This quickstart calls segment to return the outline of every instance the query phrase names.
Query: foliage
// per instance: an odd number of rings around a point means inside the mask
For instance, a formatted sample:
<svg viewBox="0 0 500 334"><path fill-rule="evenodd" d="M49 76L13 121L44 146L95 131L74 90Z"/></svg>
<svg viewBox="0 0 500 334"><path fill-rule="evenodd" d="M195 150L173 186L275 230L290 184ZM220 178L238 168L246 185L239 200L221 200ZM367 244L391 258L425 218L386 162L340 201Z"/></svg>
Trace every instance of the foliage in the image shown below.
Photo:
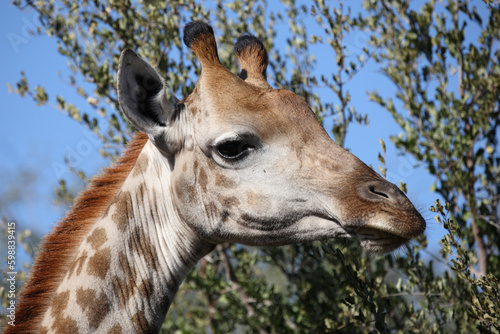
<svg viewBox="0 0 500 334"><path fill-rule="evenodd" d="M199 68L194 58L181 44L180 27L192 19L214 22L223 63L234 72L237 66L231 46L237 36L249 32L261 38L270 52L269 80L273 86L290 89L306 98L320 119L334 118L332 134L339 145L344 145L350 124L368 124L368 117L357 112L350 93L352 80L370 62L381 70L397 89L394 96L384 96L374 90L369 97L389 112L403 131L391 139L399 149L412 155L435 177L435 192L447 201L444 206L437 200L431 210L448 233L442 241L440 254L429 254L425 236L390 257L365 254L354 241L336 240L273 248L256 249L233 245L220 245L195 268L181 288L163 326L164 333L233 332L262 333L318 333L329 332L362 333L377 332L418 333L453 332L500 332L499 263L499 171L498 130L500 123L499 62L500 8L493 4L450 1L442 5L432 0L418 8L406 1L364 1L363 10L342 2L283 0L280 4L262 1L215 1L210 4L195 0L91 1L41 1L15 0L16 6L34 8L40 15L40 31L57 39L60 53L67 56L71 73L68 81L86 102L85 106L67 101L61 96L54 97L41 86L32 88L23 74L13 90L22 96L30 96L37 105L51 104L93 132L102 142L101 154L114 159L133 131L120 114L114 81L120 50L130 46L159 69L171 91L178 96L186 96L194 85ZM356 54L349 49L346 39L356 33L366 34L368 43L362 45ZM314 52L326 52L332 59L328 67L315 61ZM382 141L381 170L385 174L385 145ZM480 16L474 6L480 6L487 15ZM477 39L469 30L479 31Z"/></svg>
<svg viewBox="0 0 500 334"><path fill-rule="evenodd" d="M496 131L500 125L499 97L500 93L500 71L498 42L500 35L499 10L492 10L489 18L480 17L476 10L465 5L459 6L450 1L446 7L447 13L436 12L434 1L422 7L420 13L405 7L405 3L383 4L373 4L369 10L379 14L377 27L381 27L380 37L374 37L373 44L382 47L375 60L385 63L384 72L398 88L397 98L403 107L397 108L392 97L385 99L375 92L371 98L386 108L405 132L393 140L396 146L411 154L424 163L431 174L436 176L435 189L445 200L453 204L453 215L464 233L463 237L470 247L475 246L479 263L479 275L485 276L488 269L499 272L500 221L498 217L499 173L498 139ZM467 40L467 30L484 26L477 40ZM406 117L400 109L409 111Z"/></svg>

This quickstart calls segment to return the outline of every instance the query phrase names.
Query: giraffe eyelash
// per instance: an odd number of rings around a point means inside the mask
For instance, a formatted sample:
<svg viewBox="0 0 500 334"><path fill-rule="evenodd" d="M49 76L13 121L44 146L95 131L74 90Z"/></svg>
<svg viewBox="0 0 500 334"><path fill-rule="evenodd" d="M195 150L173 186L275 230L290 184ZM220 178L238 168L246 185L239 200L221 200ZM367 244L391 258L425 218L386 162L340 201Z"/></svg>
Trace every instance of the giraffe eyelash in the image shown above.
<svg viewBox="0 0 500 334"><path fill-rule="evenodd" d="M256 150L262 146L259 139L255 135L247 133L248 134L233 134L224 138L218 140L212 147L213 152L223 159L227 162L235 162L240 161L247 157L251 152Z"/></svg>
<svg viewBox="0 0 500 334"><path fill-rule="evenodd" d="M248 142L241 140L229 140L217 145L215 149L220 156L225 159L230 160L237 160L242 159L248 155L252 151L256 149L254 145Z"/></svg>

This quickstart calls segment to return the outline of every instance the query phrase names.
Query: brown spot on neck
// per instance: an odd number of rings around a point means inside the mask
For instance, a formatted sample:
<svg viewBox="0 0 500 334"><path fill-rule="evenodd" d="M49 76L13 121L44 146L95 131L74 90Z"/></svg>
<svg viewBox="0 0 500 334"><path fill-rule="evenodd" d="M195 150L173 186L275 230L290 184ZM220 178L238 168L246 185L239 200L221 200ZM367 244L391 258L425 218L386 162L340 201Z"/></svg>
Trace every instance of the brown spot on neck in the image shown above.
<svg viewBox="0 0 500 334"><path fill-rule="evenodd" d="M54 296L54 297L53 301L51 305L51 313L52 317L56 318L57 317L67 308L69 297L70 291L66 291L58 293Z"/></svg>
<svg viewBox="0 0 500 334"><path fill-rule="evenodd" d="M113 276L112 280L113 294L117 297L119 302L120 308L124 309L128 301L134 294L137 288L141 295L145 298L151 298L153 290L153 283L149 280L144 280L140 286L138 287L136 282L137 278L137 273L133 265L130 264L124 252L120 252L118 256L119 261L119 265L125 275L123 279L117 276Z"/></svg>
<svg viewBox="0 0 500 334"><path fill-rule="evenodd" d="M89 259L87 266L87 274L104 279L109 270L111 261L111 251L109 247L98 251L91 257Z"/></svg>
<svg viewBox="0 0 500 334"><path fill-rule="evenodd" d="M79 276L86 262L88 256L86 251L83 251L81 256L80 256L72 262L69 268L67 278L70 279L75 272L76 270L76 275Z"/></svg>
<svg viewBox="0 0 500 334"><path fill-rule="evenodd" d="M144 207L144 201L146 197L148 192L147 191L145 183L141 183L136 187L135 192L135 199L134 199L137 206L141 208ZM152 203L153 205L155 204L153 203Z"/></svg>
<svg viewBox="0 0 500 334"><path fill-rule="evenodd" d="M77 297L76 301L88 318L90 327L92 330L96 330L108 314L111 308L107 296L102 292L97 296L96 290L79 288L76 292ZM75 333L79 332L77 330Z"/></svg>
<svg viewBox="0 0 500 334"><path fill-rule="evenodd" d="M140 154L132 171L132 177L136 177L145 172L149 166L149 161L148 157L145 153L141 153L143 154Z"/></svg>
<svg viewBox="0 0 500 334"><path fill-rule="evenodd" d="M146 279L142 281L143 282L139 285L138 290L139 292L143 298L149 299L153 296L154 286L151 279Z"/></svg>
<svg viewBox="0 0 500 334"><path fill-rule="evenodd" d="M134 295L136 288L136 284L135 280L131 281L128 281L117 276L113 276L112 281L113 294L117 297L119 303L120 309L124 309L129 299Z"/></svg>
<svg viewBox="0 0 500 334"><path fill-rule="evenodd" d="M107 241L107 237L106 232L104 228L96 228L92 233L92 234L87 237L87 241L95 251L98 249Z"/></svg>
<svg viewBox="0 0 500 334"><path fill-rule="evenodd" d="M119 266L125 275L125 277L128 281L135 282L137 275L137 273L135 267L129 263L128 259L125 254L124 252L120 251L118 256Z"/></svg>
<svg viewBox="0 0 500 334"><path fill-rule="evenodd" d="M121 334L122 332L122 327L118 324L114 324L112 328L106 333L109 334Z"/></svg>
<svg viewBox="0 0 500 334"><path fill-rule="evenodd" d="M59 316L55 318L51 328L55 333L79 333L77 322L69 317L68 316L64 317L63 318L61 314L59 314ZM46 330L45 328L42 329Z"/></svg>
<svg viewBox="0 0 500 334"><path fill-rule="evenodd" d="M159 267L159 261L157 252L155 247L149 236L145 234L143 229L137 226L133 232L132 232L128 241L128 247L132 250L137 254L143 257L146 263L151 270L158 271Z"/></svg>
<svg viewBox="0 0 500 334"><path fill-rule="evenodd" d="M142 311L139 310L132 318L135 328L138 333L155 333L155 332L148 322Z"/></svg>
<svg viewBox="0 0 500 334"><path fill-rule="evenodd" d="M112 216L112 221L116 224L119 231L124 233L129 223L129 221L133 219L133 211L132 200L130 192L126 191L120 191L115 198L113 202L115 205L115 211Z"/></svg>

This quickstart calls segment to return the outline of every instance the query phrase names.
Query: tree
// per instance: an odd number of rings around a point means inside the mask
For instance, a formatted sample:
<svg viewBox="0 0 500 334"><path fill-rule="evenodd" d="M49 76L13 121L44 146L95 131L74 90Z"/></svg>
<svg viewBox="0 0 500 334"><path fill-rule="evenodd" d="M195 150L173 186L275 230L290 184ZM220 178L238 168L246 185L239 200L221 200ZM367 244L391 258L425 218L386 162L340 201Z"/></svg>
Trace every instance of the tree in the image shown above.
<svg viewBox="0 0 500 334"><path fill-rule="evenodd" d="M376 25L381 28L379 36L373 36L373 45L382 45L375 59L383 65L383 71L397 87L396 104L393 97L384 98L375 92L371 94L372 99L387 109L405 132L393 140L397 147L404 150L426 165L429 172L436 177L435 190L449 203L450 215L453 223L447 227L455 230L463 243L455 244L452 236L443 241L443 254L451 254L451 248L455 248L457 259L452 266L463 280L463 287L454 290L456 301L465 294L473 297L469 303L484 330L499 329L498 316L498 293L500 229L499 192L500 155L498 149L498 131L500 124L500 51L496 45L500 39L499 26L500 11L498 7L489 6L489 17L482 17L473 6L456 1L448 1L444 13L440 11L432 0L418 11L411 10L406 2L382 3L369 3L368 9L376 18ZM489 287L496 293L491 300L485 299ZM472 29L480 30L477 39L470 38ZM466 325L456 318L459 329ZM497 308L488 309L494 300ZM442 208L437 205L436 211L442 214ZM374 28L371 22L365 22L369 27ZM471 275L480 278L472 280Z"/></svg>
<svg viewBox="0 0 500 334"><path fill-rule="evenodd" d="M496 332L500 331L499 263L499 154L497 149L499 121L499 7L492 4L448 2L444 7L432 0L415 9L408 1L365 1L363 11L340 2L286 0L278 5L259 0L246 2L218 0L204 8L201 2L192 0L119 2L109 0L72 2L15 0L16 6L34 8L40 15L40 33L46 33L58 40L59 52L68 57L71 73L69 81L89 105L79 107L60 96L54 97L41 86L31 88L23 74L15 89L18 94L31 96L37 104L52 103L97 135L103 143L101 153L113 160L135 130L123 121L117 100L114 80L120 50L131 46L159 69L173 92L184 97L194 86L192 73L198 71L195 58L182 47L179 28L192 19L215 22L222 63L235 72L236 59L232 51L234 38L248 31L259 37L272 53L269 73L271 85L292 90L307 100L320 119L329 116L334 118L332 135L342 146L352 123L368 124L368 117L357 111L350 92L357 88L349 84L371 60L393 82L397 90L394 96L383 96L375 91L370 94L371 99L387 110L401 127L403 133L393 137L394 145L424 164L436 180L435 190L447 203L436 202L432 209L438 220L449 232L443 240L441 253L428 255L425 236L408 246L404 252L390 256L374 256L363 252L356 243L342 240L260 249L231 245L220 245L199 264L182 285L163 327L166 333L177 331L182 333L239 331L252 333L389 332ZM357 31L370 36L357 55L351 54L345 39ZM319 46L331 55L333 66L323 67L311 55ZM481 31L477 40L467 37L471 25ZM489 17L481 17L474 8L481 5ZM381 171L385 173L384 158L385 148L382 144ZM287 48L275 47L283 35ZM285 23L290 31L279 32L280 23ZM436 260L445 270L435 270Z"/></svg>

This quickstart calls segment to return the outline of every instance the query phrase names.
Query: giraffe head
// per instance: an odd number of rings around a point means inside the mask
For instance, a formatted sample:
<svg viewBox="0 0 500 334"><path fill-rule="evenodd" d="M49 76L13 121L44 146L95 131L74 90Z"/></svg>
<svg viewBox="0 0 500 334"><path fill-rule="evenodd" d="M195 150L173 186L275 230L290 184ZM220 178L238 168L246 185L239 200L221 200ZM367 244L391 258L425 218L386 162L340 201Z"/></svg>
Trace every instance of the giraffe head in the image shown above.
<svg viewBox="0 0 500 334"><path fill-rule="evenodd" d="M118 77L119 99L125 115L136 128L146 133L158 151L158 163L171 170L170 193L179 218L200 236L211 243L237 242L249 245L278 245L340 237L353 237L359 239L364 247L376 252L389 252L425 231L425 221L404 194L394 185L386 181L352 154L343 149L333 142L317 120L307 103L300 97L287 90L272 89L266 80L267 54L261 42L251 36L243 36L234 46L242 68L239 78L220 64L213 29L205 23L195 22L187 25L184 31L184 42L197 56L201 64L201 74L192 93L181 101L169 101L166 96L164 81L152 67L130 50L125 50L121 56Z"/></svg>

